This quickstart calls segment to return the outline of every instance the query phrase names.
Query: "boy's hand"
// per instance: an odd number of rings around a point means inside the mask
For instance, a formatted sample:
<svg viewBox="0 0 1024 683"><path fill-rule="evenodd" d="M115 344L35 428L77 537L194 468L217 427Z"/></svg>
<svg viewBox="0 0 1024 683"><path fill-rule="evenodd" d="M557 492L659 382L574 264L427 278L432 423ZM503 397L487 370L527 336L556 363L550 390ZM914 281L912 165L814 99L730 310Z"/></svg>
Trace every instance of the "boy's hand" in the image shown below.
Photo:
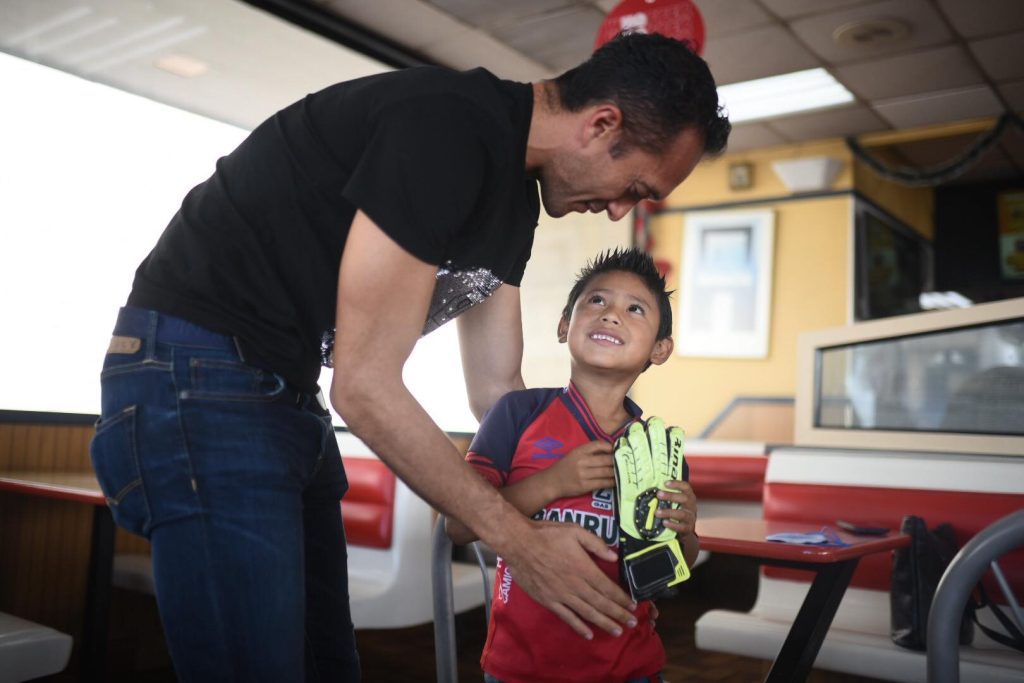
<svg viewBox="0 0 1024 683"><path fill-rule="evenodd" d="M581 495L605 488L613 488L615 484L613 454L613 445L603 441L593 441L575 448L547 470L554 483L558 498Z"/></svg>
<svg viewBox="0 0 1024 683"><path fill-rule="evenodd" d="M696 497L690 484L684 481L668 481L663 484L665 489L658 492L657 496L659 500L673 503L672 507L657 510L655 516L664 520L664 526L675 531L681 536L694 532L697 515L697 502Z"/></svg>

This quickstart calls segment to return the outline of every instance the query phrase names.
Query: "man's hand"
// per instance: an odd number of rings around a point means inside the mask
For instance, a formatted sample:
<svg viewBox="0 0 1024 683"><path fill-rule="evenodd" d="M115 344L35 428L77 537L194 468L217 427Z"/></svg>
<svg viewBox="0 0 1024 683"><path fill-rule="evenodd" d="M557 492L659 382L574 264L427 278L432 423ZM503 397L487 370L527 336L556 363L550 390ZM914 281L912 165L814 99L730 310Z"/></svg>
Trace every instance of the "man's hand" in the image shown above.
<svg viewBox="0 0 1024 683"><path fill-rule="evenodd" d="M636 626L635 604L592 560L591 555L614 563L618 554L596 535L575 525L552 522L534 522L515 550L498 550L512 571L513 579L536 601L556 614L578 634L589 640L594 636L586 621L618 637L622 632L622 625L632 628Z"/></svg>
<svg viewBox="0 0 1024 683"><path fill-rule="evenodd" d="M596 490L615 487L612 443L601 441L594 441L576 447L551 467L544 471L554 482L554 488L559 498L586 494Z"/></svg>

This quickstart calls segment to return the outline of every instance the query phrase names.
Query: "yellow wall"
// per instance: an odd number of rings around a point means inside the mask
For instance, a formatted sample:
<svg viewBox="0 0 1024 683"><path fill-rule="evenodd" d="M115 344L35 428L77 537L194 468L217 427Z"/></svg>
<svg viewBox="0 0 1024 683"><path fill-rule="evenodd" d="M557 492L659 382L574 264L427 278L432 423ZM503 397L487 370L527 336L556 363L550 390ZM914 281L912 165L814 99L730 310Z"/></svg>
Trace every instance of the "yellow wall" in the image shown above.
<svg viewBox="0 0 1024 683"><path fill-rule="evenodd" d="M775 213L775 249L769 349L766 359L722 359L684 357L676 354L664 366L650 368L637 382L632 395L648 413L656 413L695 436L736 396L791 396L795 393L796 373L796 343L799 332L845 324L848 318L849 244L850 196L840 196L769 204ZM679 287L679 267L682 251L683 213L660 215L654 225L655 257L671 260L670 286L678 291L674 298L674 316L678 321Z"/></svg>
<svg viewBox="0 0 1024 683"><path fill-rule="evenodd" d="M857 191L929 239L934 239L934 190L930 188L916 188L898 185L884 179L859 160L854 163L854 180Z"/></svg>
<svg viewBox="0 0 1024 683"><path fill-rule="evenodd" d="M728 155L702 163L689 179L669 197L666 207L698 208L717 204L753 201L761 202L751 208L774 210L775 238L769 352L765 359L693 358L676 354L665 365L649 369L637 382L632 395L644 409L683 427L694 437L736 396L793 396L796 382L796 338L801 331L844 324L849 320L849 282L851 195L794 200L770 166L774 160L826 155L842 161L843 166L830 190L851 190L854 180L850 154L841 140L759 149L745 154ZM675 289L674 316L678 322L683 238L684 212L660 213L651 225L655 257L672 263L669 286ZM753 168L753 187L742 190L728 189L728 165L738 162L750 163Z"/></svg>

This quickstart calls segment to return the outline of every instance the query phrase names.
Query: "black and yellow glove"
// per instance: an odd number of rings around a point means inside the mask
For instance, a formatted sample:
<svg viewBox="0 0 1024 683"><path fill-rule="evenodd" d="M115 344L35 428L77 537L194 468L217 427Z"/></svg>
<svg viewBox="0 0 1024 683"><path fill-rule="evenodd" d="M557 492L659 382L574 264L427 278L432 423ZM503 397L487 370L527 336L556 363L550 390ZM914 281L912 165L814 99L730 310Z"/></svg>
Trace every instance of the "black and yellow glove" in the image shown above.
<svg viewBox="0 0 1024 683"><path fill-rule="evenodd" d="M683 455L684 432L677 427L667 428L660 418L652 417L645 422L636 422L629 426L624 435L617 440L614 453L614 469L616 484L616 509L619 531L619 549L623 574L634 601L650 599L664 590L689 578L689 572L676 532L664 526L664 520L655 516L656 510L679 506L668 501L660 501L657 497L658 490L665 490L665 481L688 481L688 468Z"/></svg>

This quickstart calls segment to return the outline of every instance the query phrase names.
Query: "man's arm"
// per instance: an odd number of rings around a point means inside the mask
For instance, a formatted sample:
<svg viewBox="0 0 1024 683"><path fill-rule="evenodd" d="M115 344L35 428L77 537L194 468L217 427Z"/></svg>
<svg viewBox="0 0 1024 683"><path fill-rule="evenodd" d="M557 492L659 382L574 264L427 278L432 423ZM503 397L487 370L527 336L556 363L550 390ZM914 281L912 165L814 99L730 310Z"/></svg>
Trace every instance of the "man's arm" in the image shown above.
<svg viewBox="0 0 1024 683"><path fill-rule="evenodd" d="M593 635L585 620L611 633L621 633L620 624L635 625L628 596L595 565L588 553L614 560L614 554L600 538L576 526L534 524L521 515L463 461L455 447L411 395L402 381L402 368L421 333L434 286L436 267L418 260L394 242L362 212L356 213L346 242L339 274L337 322L331 401L350 428L412 489L447 515L467 522L473 533L499 552L514 570L517 582L538 602L552 610L584 638Z"/></svg>
<svg viewBox="0 0 1024 683"><path fill-rule="evenodd" d="M583 495L604 488L611 488L615 486L611 444L603 441L593 441L577 447L553 465L509 486L498 489L502 496L519 511L527 516L531 516L553 501L565 497ZM465 544L477 540L471 530L458 520L446 518L446 532L455 544Z"/></svg>
<svg viewBox="0 0 1024 683"><path fill-rule="evenodd" d="M487 301L471 308L456 319L463 367L470 407L478 421L499 398L508 392L525 388L521 373L523 346L521 310L519 288L506 284L498 288Z"/></svg>

